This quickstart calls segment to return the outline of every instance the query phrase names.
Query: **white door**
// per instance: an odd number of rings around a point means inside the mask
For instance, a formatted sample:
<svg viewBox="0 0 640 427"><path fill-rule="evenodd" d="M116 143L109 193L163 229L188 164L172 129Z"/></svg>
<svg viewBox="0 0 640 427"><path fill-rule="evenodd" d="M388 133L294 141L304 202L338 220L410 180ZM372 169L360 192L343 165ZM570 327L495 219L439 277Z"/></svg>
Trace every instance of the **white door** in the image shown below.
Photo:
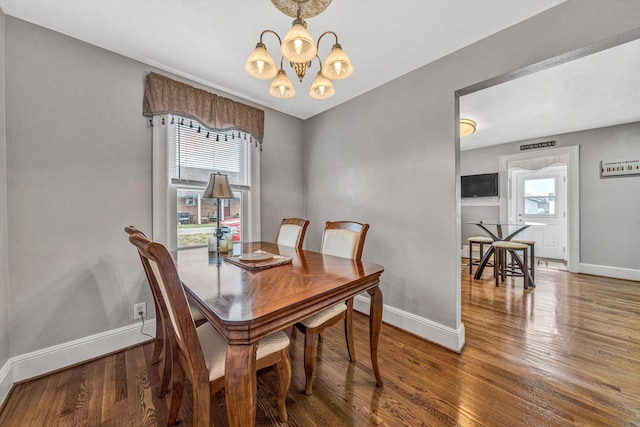
<svg viewBox="0 0 640 427"><path fill-rule="evenodd" d="M512 198L514 206L515 218L516 223L536 223L541 225L533 225L516 237L516 239L535 240L536 256L562 260L566 260L567 229L566 204L566 165L545 168L537 171L523 170L514 170L512 175L515 179L515 185L511 188L516 191Z"/></svg>

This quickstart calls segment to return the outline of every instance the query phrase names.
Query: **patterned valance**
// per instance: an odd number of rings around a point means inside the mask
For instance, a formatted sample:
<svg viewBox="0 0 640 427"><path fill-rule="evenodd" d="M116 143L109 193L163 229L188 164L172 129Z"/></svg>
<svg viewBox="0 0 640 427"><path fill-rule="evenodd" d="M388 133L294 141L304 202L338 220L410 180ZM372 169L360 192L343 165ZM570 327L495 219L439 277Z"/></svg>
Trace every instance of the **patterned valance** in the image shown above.
<svg viewBox="0 0 640 427"><path fill-rule="evenodd" d="M264 135L264 111L171 79L150 71L146 78L145 91L143 102L143 115L148 117L156 115L169 114L191 117L214 130L241 130L249 133L261 143Z"/></svg>

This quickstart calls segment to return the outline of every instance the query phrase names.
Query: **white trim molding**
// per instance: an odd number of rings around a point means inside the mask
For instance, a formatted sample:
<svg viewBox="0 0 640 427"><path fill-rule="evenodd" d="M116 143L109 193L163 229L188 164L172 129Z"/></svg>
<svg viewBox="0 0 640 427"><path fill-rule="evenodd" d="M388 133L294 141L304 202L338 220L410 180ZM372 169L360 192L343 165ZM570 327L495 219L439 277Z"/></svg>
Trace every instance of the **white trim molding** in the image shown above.
<svg viewBox="0 0 640 427"><path fill-rule="evenodd" d="M416 335L458 353L462 352L465 342L465 328L462 322L457 329L451 328L414 314L387 305L383 305L383 321L389 324ZM357 295L354 299L354 309L369 316L370 302L369 298L362 295Z"/></svg>
<svg viewBox="0 0 640 427"><path fill-rule="evenodd" d="M621 279L635 281L640 281L640 270L636 269L624 268L591 264L581 263L579 265L579 273Z"/></svg>
<svg viewBox="0 0 640 427"><path fill-rule="evenodd" d="M150 337L141 333L142 322L138 322L130 325L50 347L10 358L0 370L0 406L5 399L14 383L18 382L83 362L132 346L142 343L151 339ZM144 323L144 332L150 335L155 335L155 319L150 319Z"/></svg>

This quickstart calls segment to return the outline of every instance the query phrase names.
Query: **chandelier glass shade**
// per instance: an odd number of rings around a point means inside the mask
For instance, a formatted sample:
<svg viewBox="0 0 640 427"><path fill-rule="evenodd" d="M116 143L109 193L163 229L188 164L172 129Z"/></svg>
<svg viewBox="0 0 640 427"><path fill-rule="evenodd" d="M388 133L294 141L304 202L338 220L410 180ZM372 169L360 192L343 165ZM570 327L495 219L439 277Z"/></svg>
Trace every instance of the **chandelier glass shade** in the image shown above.
<svg viewBox="0 0 640 427"><path fill-rule="evenodd" d="M331 80L324 76L320 70L316 77L313 81L310 88L309 92L309 96L315 99L325 99L329 98L334 95L335 91Z"/></svg>
<svg viewBox="0 0 640 427"><path fill-rule="evenodd" d="M269 91L272 96L283 99L291 98L295 95L296 91L283 68L283 62L288 60L301 83L304 79L307 69L312 66L313 60L317 58L320 69L312 83L308 95L315 99L328 99L336 93L331 80L341 80L350 76L353 71L353 66L349 58L338 42L338 36L332 31L325 31L318 39L317 45L307 30L307 24L302 18L316 16L326 8L331 0L272 0L273 4L281 11L290 16L295 13L296 18L293 22L292 26L283 39L274 31L268 29L263 31L254 51L250 54L245 65L246 72L254 78L264 80L272 80ZM276 64L263 42L263 36L267 33L272 33L278 40L281 54L280 69ZM318 55L319 43L326 34L335 36L335 42L323 65Z"/></svg>
<svg viewBox="0 0 640 427"><path fill-rule="evenodd" d="M293 63L304 63L312 61L317 56L317 47L311 35L307 30L305 21L298 19L293 22L292 28L287 33L282 41L280 48L280 51L283 57Z"/></svg>
<svg viewBox="0 0 640 427"><path fill-rule="evenodd" d="M275 97L283 99L287 99L295 96L296 91L291 81L286 74L284 70L280 69L277 73L276 78L272 82L269 89L270 94Z"/></svg>
<svg viewBox="0 0 640 427"><path fill-rule="evenodd" d="M263 43L258 43L254 51L250 55L245 65L245 69L249 75L257 79L264 80L274 79L278 73L278 68Z"/></svg>

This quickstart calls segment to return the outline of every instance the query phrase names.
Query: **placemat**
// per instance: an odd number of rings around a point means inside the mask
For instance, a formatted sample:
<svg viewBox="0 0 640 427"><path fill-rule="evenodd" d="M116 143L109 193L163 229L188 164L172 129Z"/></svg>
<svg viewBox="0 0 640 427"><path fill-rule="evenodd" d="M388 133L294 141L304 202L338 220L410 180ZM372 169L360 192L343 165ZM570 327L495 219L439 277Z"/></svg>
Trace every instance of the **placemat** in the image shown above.
<svg viewBox="0 0 640 427"><path fill-rule="evenodd" d="M255 271L274 267L286 264L292 262L292 257L287 257L279 255L269 253L264 251L259 250L254 252L256 253L273 255L273 258L265 261L257 262L244 262L239 259L240 255L232 256L224 256L223 259L228 262L248 270Z"/></svg>

